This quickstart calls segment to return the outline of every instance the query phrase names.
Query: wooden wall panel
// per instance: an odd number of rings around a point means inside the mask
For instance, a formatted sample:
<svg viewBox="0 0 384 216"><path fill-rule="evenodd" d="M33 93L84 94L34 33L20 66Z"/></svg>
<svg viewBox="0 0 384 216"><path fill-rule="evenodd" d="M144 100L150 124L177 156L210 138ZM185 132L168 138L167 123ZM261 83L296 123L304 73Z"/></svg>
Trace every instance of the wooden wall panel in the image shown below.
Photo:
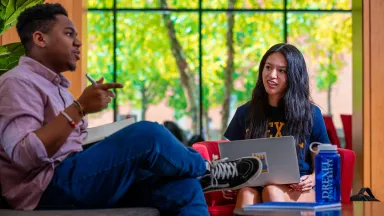
<svg viewBox="0 0 384 216"><path fill-rule="evenodd" d="M383 131L384 127L384 100L382 79L384 81L384 70L383 66L384 52L384 12L384 1L380 0L353 0L353 32L353 65L354 82L353 103L353 149L358 157L354 179L354 193L356 193L360 187L370 187L379 200L384 200L384 182L382 178L384 175L384 135Z"/></svg>
<svg viewBox="0 0 384 216"><path fill-rule="evenodd" d="M71 81L71 86L69 89L76 99L79 97L85 86L86 82L85 75L87 67L86 62L87 55L86 42L86 12L86 0L46 0L45 3L60 3L65 7L68 12L69 17L74 23L77 28L79 34L78 37L82 40L83 44L81 56L81 60L78 62L76 71L72 72L67 72L63 74ZM0 44L5 44L20 41L16 31L15 27L11 28L0 38Z"/></svg>
<svg viewBox="0 0 384 216"><path fill-rule="evenodd" d="M362 31L363 29L362 40L363 45L362 54L362 58L358 61L363 61L362 75L363 87L364 91L363 98L364 96L363 108L364 112L363 119L363 144L362 142L363 155L362 153L363 158L358 158L359 163L361 160L363 164L363 172L357 174L362 177L362 185L359 184L355 186L355 192L358 192L359 188L363 187L371 187L372 184L371 179L371 142L372 144L371 129L372 126L371 121L371 105L371 71L370 58L371 40L370 36L371 32L370 11L370 1L364 0L363 5L363 22Z"/></svg>
<svg viewBox="0 0 384 216"><path fill-rule="evenodd" d="M384 1L380 0L371 0L370 5L370 52L369 57L365 63L370 64L371 96L371 147L371 186L374 191L380 200L384 200L384 183L383 179L384 173L384 135L383 131L384 127L384 98L383 91L384 69L383 65L384 53L384 17L383 13L384 9Z"/></svg>
<svg viewBox="0 0 384 216"><path fill-rule="evenodd" d="M4 44L12 43L14 42L18 42L19 40L18 33L17 35L16 27L13 27L10 29L1 36L2 40L1 38L1 43Z"/></svg>

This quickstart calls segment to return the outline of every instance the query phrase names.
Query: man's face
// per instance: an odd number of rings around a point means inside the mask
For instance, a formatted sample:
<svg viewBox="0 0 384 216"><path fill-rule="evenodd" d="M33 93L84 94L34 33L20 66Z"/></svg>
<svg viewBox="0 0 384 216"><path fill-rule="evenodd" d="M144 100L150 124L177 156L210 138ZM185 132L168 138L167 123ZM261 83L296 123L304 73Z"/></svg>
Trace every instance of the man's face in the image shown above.
<svg viewBox="0 0 384 216"><path fill-rule="evenodd" d="M69 18L63 15L57 15L56 20L51 29L45 36L46 42L45 52L46 56L45 57L51 65L56 71L54 72L73 71L76 69L76 63L80 58L80 53L81 41L77 39L77 32L76 28L73 24L69 19Z"/></svg>

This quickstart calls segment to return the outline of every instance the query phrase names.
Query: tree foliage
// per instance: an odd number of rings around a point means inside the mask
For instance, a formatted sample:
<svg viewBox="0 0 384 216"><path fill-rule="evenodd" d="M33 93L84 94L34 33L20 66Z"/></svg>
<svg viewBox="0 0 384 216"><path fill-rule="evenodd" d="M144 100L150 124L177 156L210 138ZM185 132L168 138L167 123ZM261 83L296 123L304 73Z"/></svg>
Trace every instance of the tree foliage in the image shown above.
<svg viewBox="0 0 384 216"><path fill-rule="evenodd" d="M222 103L229 99L229 111L250 100L252 90L257 80L258 66L262 56L270 46L284 41L284 14L280 12L261 12L234 13L233 30L234 63L232 72L231 83L225 82L228 59L228 17L226 12L203 12L202 17L202 64L203 98L199 98L198 90L199 80L199 24L197 12L123 12L117 11L117 80L126 86L119 92L118 103L123 104L129 102L132 107L142 111L142 120L146 117L145 113L149 105L154 105L164 100L173 108L175 119L195 116L198 110L191 110L191 101L197 102L202 101L205 126L208 128L209 110L217 108L227 110ZM351 52L351 13L307 13L289 12L288 17L288 41L299 47L306 57L316 62L317 88L321 90L328 90L337 80L339 72L349 60L344 57ZM112 22L114 18L112 12L89 12L88 19L89 42L88 69L95 77L106 76L108 81L112 79L113 35ZM351 9L350 0L326 1L288 0L288 8L304 9L309 8L334 9ZM279 0L255 1L251 0L235 0L234 8L252 9L265 8L283 9L283 1ZM160 0L117 0L117 8L164 8ZM166 0L166 8L198 8L198 0L187 1ZM203 8L228 8L228 0L203 1ZM89 0L89 8L113 8L112 1ZM187 66L191 85L187 88L183 80L182 66ZM174 34L170 34L170 21L173 26ZM228 99L227 88L233 88ZM194 127L192 131L197 131L197 120ZM179 42L179 47L175 49L175 41ZM227 123L223 118L223 129Z"/></svg>
<svg viewBox="0 0 384 216"><path fill-rule="evenodd" d="M352 1L350 0L287 0L287 8L290 9L326 9L330 10L331 9L337 9L350 10L352 7Z"/></svg>
<svg viewBox="0 0 384 216"><path fill-rule="evenodd" d="M290 14L289 18L290 26L289 32L290 36L290 41L298 46L309 60L313 63L316 70L316 87L322 91L327 91L327 99L328 113L331 114L331 101L332 87L337 81L341 71L350 60L346 59L347 54L351 53L352 47L352 17L348 14L341 14L337 13L333 14L318 14L301 13L297 14ZM300 28L295 27L300 25Z"/></svg>

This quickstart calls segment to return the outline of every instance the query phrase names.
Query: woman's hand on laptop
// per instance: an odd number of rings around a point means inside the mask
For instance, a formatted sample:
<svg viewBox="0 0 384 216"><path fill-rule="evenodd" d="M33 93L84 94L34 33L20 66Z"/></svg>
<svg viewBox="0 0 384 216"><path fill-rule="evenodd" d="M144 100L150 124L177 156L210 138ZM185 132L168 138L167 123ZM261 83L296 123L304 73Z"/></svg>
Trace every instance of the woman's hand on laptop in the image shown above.
<svg viewBox="0 0 384 216"><path fill-rule="evenodd" d="M301 182L297 184L291 184L289 187L296 191L305 192L310 191L315 185L315 175L313 174L309 174L311 175L305 175L300 178Z"/></svg>

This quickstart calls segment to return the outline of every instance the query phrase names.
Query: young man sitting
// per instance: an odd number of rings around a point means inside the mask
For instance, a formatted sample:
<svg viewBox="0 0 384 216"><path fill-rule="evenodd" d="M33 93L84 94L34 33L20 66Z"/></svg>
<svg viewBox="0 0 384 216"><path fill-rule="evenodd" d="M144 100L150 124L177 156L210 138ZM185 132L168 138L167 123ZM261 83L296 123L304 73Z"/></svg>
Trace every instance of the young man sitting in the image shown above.
<svg viewBox="0 0 384 216"><path fill-rule="evenodd" d="M80 56L81 41L78 40L76 28L68 18L66 10L59 4L40 4L24 11L18 18L17 31L26 50L26 57L21 58L18 66L0 77L0 179L3 195L13 208L26 210L41 209L78 209L105 208L121 206L141 206L154 207L167 215L208 215L207 207L204 199L203 192L241 188L248 180L256 178L260 173L260 160L253 158L244 158L233 161L220 161L209 163L203 160L199 153L182 145L167 129L157 123L141 122L129 126L83 151L82 144L87 135L87 125L86 114L95 113L105 108L114 96L110 89L123 87L117 83L103 83L102 79L95 84L87 87L76 101L67 89L70 83L61 73L65 71L74 71Z"/></svg>

